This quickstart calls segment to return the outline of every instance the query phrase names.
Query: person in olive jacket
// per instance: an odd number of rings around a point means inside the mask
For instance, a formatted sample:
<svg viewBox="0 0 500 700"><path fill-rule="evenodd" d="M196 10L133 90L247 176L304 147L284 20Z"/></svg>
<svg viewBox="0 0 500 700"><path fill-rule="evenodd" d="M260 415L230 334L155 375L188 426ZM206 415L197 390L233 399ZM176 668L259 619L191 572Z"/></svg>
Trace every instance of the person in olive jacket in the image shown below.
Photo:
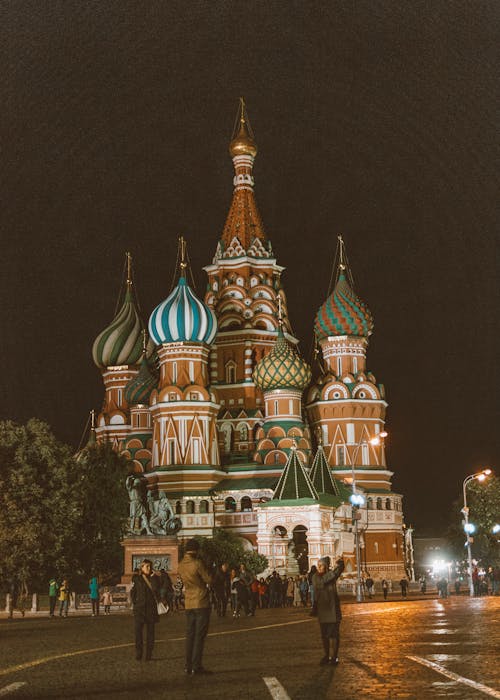
<svg viewBox="0 0 500 700"><path fill-rule="evenodd" d="M184 556L178 567L178 572L184 584L185 590L186 634L186 660L185 673L190 674L206 674L211 672L203 668L202 659L205 639L208 632L210 613L210 598L208 586L212 584L212 578L202 562L198 557L199 545L198 540L192 539L187 541Z"/></svg>
<svg viewBox="0 0 500 700"><path fill-rule="evenodd" d="M312 582L314 587L314 606L311 614L318 617L324 651L324 655L320 662L320 665L330 664L334 665L338 664L339 637L341 616L340 602L336 588L336 582L344 569L344 563L342 559L337 560L335 568L330 571L330 557L324 557L319 560L317 573L314 574ZM330 653L330 643L333 647Z"/></svg>
<svg viewBox="0 0 500 700"><path fill-rule="evenodd" d="M135 638L136 660L142 660L143 652L143 631L145 625L146 627L146 646L145 661L151 660L153 650L155 634L155 625L159 619L157 608L158 596L159 592L157 582L157 577L152 574L152 563L149 559L144 559L141 564L140 572L134 575L132 580L133 584L130 595L133 606L133 610L135 626Z"/></svg>

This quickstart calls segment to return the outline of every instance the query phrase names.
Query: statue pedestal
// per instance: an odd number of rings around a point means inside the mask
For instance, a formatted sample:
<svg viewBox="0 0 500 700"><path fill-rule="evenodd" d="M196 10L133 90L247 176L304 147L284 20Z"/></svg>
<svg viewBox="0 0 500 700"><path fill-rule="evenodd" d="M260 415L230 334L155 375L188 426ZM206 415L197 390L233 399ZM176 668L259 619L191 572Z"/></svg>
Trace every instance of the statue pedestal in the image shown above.
<svg viewBox="0 0 500 700"><path fill-rule="evenodd" d="M124 584L130 583L134 573L134 569L140 566L141 561L145 558L150 559L153 563L153 568L156 570L164 568L170 575L177 573L178 561L178 542L176 536L158 535L146 535L136 536L132 535L125 538L121 543L124 549L124 573L120 582Z"/></svg>

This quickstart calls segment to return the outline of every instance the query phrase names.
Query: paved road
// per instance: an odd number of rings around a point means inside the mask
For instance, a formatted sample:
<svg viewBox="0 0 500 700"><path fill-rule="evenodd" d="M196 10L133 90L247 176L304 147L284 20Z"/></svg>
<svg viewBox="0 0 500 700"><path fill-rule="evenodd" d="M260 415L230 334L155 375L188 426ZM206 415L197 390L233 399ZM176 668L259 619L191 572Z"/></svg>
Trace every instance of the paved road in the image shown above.
<svg viewBox="0 0 500 700"><path fill-rule="evenodd" d="M31 618L0 621L0 697L24 698L107 699L167 698L171 700L201 698L228 698L240 700L320 700L334 698L346 700L411 698L417 700L444 698L471 700L490 697L500 698L500 624L500 598L471 599L461 597L444 600L372 602L360 605L345 603L342 630L341 662L338 667L319 667L318 662L322 654L317 623L301 609L261 610L255 618L213 618L207 643L205 665L215 672L212 677L186 677L183 673L184 614L170 615L158 625L154 660L150 663L136 662L133 654L131 617L126 613L97 618L85 616L63 619Z"/></svg>

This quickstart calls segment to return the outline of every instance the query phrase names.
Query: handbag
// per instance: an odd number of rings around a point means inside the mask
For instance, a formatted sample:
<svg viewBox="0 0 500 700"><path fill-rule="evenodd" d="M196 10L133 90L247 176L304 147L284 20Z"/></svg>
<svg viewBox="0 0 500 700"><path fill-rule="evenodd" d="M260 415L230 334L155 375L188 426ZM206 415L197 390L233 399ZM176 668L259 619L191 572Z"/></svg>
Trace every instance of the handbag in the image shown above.
<svg viewBox="0 0 500 700"><path fill-rule="evenodd" d="M156 595L152 587L150 582L147 577L143 574L142 576L146 584L149 588L153 595L157 603L157 611L158 615L167 614L169 611L169 607L164 605L161 601L157 601L156 599Z"/></svg>
<svg viewBox="0 0 500 700"><path fill-rule="evenodd" d="M166 614L169 612L169 608L168 604L167 606L162 602L161 601L157 603L157 611L159 615Z"/></svg>

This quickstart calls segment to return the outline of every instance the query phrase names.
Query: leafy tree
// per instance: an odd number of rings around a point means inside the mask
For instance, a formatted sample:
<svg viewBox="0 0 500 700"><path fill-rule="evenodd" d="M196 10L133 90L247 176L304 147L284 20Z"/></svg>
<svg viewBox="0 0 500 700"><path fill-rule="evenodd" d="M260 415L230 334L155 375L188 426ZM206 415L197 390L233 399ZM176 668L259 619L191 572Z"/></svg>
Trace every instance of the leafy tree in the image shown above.
<svg viewBox="0 0 500 700"><path fill-rule="evenodd" d="M49 576L55 573L68 573L75 564L72 540L78 518L78 510L75 506L76 478L76 465L69 448L56 440L48 425L37 419L30 419L25 426L9 421L0 421L0 576L4 583L15 577L31 588L42 590Z"/></svg>
<svg viewBox="0 0 500 700"><path fill-rule="evenodd" d="M200 543L200 555L208 567L219 566L226 561L232 569L236 567L243 562L253 574L257 575L267 568L268 564L267 558L262 555L252 551L245 549L242 539L233 533L222 529L216 529L212 538L197 536L196 538Z"/></svg>
<svg viewBox="0 0 500 700"><path fill-rule="evenodd" d="M492 532L494 525L499 523L500 517L500 479L495 476L491 476L483 482L475 480L470 482L467 489L467 504L469 508L469 521L477 527L473 536L472 551L472 556L484 566L498 566L500 562L500 548L497 535ZM453 504L453 513L448 532L448 536L458 559L465 559L466 551L464 547L465 537L462 524L463 518L461 511L464 502L460 499Z"/></svg>
<svg viewBox="0 0 500 700"><path fill-rule="evenodd" d="M77 556L79 564L78 570L81 578L87 579L94 574L98 574L103 582L113 582L120 578L122 571L123 551L120 543L126 533L127 519L129 508L125 480L129 470L127 459L115 453L109 443L102 444L89 444L77 457L79 476L79 508L78 549Z"/></svg>

